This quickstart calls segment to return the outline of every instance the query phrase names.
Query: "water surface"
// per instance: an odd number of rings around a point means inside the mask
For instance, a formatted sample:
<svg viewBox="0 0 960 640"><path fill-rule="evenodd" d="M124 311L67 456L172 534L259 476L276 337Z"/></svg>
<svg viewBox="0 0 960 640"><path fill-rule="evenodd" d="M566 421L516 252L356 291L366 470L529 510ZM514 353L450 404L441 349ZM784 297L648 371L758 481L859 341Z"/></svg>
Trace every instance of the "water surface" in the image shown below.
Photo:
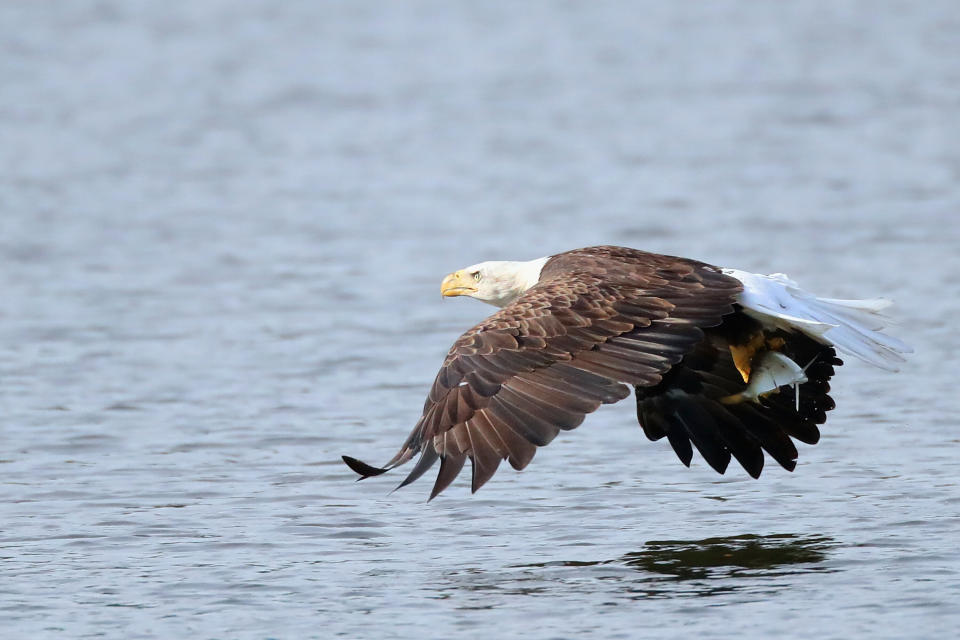
<svg viewBox="0 0 960 640"><path fill-rule="evenodd" d="M960 626L960 498L956 462L960 231L960 15L954 2L606 3L196 3L175 9L153 2L4 3L0 11L0 369L2 617L8 637L220 638L439 637L617 638L944 637ZM628 401L602 410L543 450L523 474L504 467L477 495L470 496L468 473L430 504L428 480L389 494L399 476L357 483L338 457L345 452L378 463L392 455L415 421L436 368L454 337L491 310L471 300L441 301L439 279L453 269L486 259L527 259L597 242L623 244L761 272L784 271L822 295L896 297L899 331L918 351L897 376L850 361L835 381L837 405L817 447L804 446L792 475L769 463L759 482L734 469L719 477L699 459L686 470L663 443L646 442Z"/></svg>

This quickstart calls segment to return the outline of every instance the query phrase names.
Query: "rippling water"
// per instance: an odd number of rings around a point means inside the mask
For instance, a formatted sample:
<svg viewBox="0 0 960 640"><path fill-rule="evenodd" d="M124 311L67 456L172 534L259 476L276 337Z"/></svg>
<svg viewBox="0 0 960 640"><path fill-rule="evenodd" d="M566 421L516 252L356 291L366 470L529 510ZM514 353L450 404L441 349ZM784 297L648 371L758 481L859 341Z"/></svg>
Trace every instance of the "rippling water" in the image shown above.
<svg viewBox="0 0 960 640"><path fill-rule="evenodd" d="M173 9L157 2L79 2L0 5L0 423L2 614L7 637L490 637L504 633L532 638L741 637L946 637L960 625L960 500L956 461L960 231L960 15L954 2L608 3L195 3ZM428 504L429 481L389 494L397 478L356 483L338 458L345 452L378 462L390 457L412 426L439 361L456 335L490 311L475 301L441 301L437 288L445 272L485 259L527 259L597 242L622 244L760 271L785 271L825 296L890 295L898 300L899 331L918 351L898 376L848 361L834 385L838 404L817 447L803 446L793 475L770 464L758 482L735 470L718 477L699 458L686 470L663 443L647 443L627 402L600 411L541 451L523 474L504 468L474 497L466 477Z"/></svg>

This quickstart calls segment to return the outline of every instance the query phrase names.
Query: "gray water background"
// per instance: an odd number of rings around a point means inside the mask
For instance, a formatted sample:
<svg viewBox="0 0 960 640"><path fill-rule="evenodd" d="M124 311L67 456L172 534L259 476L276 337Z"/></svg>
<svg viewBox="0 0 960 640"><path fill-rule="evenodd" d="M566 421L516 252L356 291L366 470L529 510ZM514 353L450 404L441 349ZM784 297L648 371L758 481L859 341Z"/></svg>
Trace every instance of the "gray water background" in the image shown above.
<svg viewBox="0 0 960 640"><path fill-rule="evenodd" d="M945 2L487 3L409 2L3 2L0 7L0 626L4 638L397 638L951 637L960 626L960 490L957 483L960 232L960 3ZM392 455L415 421L437 366L454 338L492 310L472 300L441 301L438 282L450 270L486 259L527 259L597 242L623 244L764 272L784 271L824 296L894 296L899 329L917 352L898 375L849 360L835 381L837 403L818 446L804 446L792 475L771 462L758 482L736 468L719 477L698 458L686 470L665 444L646 441L627 402L605 408L543 450L519 475L506 466L474 497L465 476L428 504L429 479L390 495L399 474L358 484L338 459L345 452L379 463Z"/></svg>

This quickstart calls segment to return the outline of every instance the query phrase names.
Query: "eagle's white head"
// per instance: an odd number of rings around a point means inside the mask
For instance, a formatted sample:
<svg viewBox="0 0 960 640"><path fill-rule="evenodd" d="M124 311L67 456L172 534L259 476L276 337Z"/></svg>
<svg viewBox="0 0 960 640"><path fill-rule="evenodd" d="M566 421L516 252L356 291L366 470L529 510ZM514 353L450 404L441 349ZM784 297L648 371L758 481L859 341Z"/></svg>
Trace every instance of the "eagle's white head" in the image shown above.
<svg viewBox="0 0 960 640"><path fill-rule="evenodd" d="M488 261L465 267L446 276L441 284L441 294L446 297L466 295L499 307L505 307L539 281L541 270L549 257L528 261Z"/></svg>

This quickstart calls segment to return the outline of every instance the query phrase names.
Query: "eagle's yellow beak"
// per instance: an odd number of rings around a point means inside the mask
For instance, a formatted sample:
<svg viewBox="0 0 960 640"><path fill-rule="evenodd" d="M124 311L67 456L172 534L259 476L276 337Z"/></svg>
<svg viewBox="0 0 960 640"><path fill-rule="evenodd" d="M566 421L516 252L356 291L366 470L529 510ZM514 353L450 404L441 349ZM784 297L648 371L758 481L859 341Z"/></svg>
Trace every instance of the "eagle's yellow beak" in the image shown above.
<svg viewBox="0 0 960 640"><path fill-rule="evenodd" d="M441 286L441 292L444 297L449 297L473 294L477 293L478 289L472 277L463 271L457 271L446 276L443 280Z"/></svg>

